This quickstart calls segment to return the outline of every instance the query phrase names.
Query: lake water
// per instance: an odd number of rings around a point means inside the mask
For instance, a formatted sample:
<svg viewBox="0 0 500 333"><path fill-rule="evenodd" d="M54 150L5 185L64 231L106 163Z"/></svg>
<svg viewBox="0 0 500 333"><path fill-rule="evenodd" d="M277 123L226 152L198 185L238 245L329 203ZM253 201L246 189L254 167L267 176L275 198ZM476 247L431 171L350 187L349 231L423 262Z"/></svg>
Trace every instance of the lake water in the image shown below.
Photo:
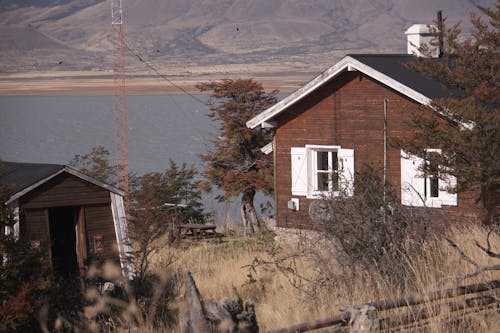
<svg viewBox="0 0 500 333"><path fill-rule="evenodd" d="M10 161L52 163L66 164L76 154L88 153L94 146L102 145L114 155L113 96L50 96L48 97L0 97L0 159ZM146 172L163 170L168 167L169 158L179 163L198 164L200 154L206 152L211 147L211 142L218 130L217 125L208 118L208 108L186 95L168 95L164 96L127 96L128 143L129 163L130 170L141 174ZM205 101L207 96L196 96Z"/></svg>
<svg viewBox="0 0 500 333"><path fill-rule="evenodd" d="M75 154L85 154L98 145L104 146L114 156L113 96L58 96L40 97L0 97L0 159L8 161L67 164ZM130 170L139 174L167 169L170 159L178 163L193 164L201 170L199 155L207 152L218 132L218 125L208 118L208 108L187 95L166 95L164 96L127 96L128 146L129 166ZM219 219L227 215L234 217L238 215L238 209L236 204L220 205L209 196L204 201L207 210L217 210ZM207 100L207 96L196 96L202 100Z"/></svg>

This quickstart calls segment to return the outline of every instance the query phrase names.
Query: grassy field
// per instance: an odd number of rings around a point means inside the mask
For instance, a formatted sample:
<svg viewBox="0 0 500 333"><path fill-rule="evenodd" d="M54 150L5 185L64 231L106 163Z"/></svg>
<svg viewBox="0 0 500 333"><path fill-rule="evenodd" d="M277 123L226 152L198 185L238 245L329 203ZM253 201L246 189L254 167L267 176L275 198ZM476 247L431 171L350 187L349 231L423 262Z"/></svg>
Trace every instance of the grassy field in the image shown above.
<svg viewBox="0 0 500 333"><path fill-rule="evenodd" d="M294 241L276 243L271 235L251 238L225 237L221 243L214 240L185 243L179 249L171 248L166 246L152 258L152 269L162 273L165 263L175 257L176 261L168 270L181 272L187 269L191 271L202 297L206 299L218 300L225 296L231 297L233 285L245 301L254 302L258 321L261 331L289 326L298 323L330 316L338 313L339 307L363 303L374 300L399 297L403 295L426 293L435 290L500 278L500 271L485 272L474 278L459 281L455 278L474 271L474 266L461 258L459 253L443 240L426 243L418 256L406 258L405 268L410 270L415 279L404 283L397 287L386 282L376 270L369 272L359 272L354 279L342 279L326 282L315 279L317 272L321 272L327 264L331 272L342 267L335 267L335 258L323 258L322 262L304 250L304 245L311 246L320 244L307 237ZM494 259L489 257L475 245L475 241L486 244L487 231L476 226L452 230L448 235L463 251L466 255L475 259L480 266L494 264ZM500 324L500 316L486 318L480 316L475 318L475 324L463 331L496 332ZM493 250L500 248L500 239L490 238ZM437 323L431 332L445 332ZM177 302L181 304L182 286L179 286ZM276 262L280 263L281 269L277 269ZM316 285L307 284L312 281ZM255 265L257 257L259 264Z"/></svg>

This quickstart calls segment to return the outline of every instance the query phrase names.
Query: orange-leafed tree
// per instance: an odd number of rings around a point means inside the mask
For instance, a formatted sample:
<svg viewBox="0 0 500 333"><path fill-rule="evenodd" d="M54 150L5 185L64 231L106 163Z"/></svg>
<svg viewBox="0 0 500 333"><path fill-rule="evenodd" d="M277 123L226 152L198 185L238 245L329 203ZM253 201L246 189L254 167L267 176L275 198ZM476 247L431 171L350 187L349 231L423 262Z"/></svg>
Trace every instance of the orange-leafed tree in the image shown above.
<svg viewBox="0 0 500 333"><path fill-rule="evenodd" d="M201 92L211 92L209 103L210 109L209 115L211 119L220 123L220 134L214 141L214 146L208 153L200 156L205 163L204 176L214 185L224 192L217 197L221 201L227 201L232 198L241 196L241 215L245 232L249 234L260 231L261 223L254 207L254 199L257 192L261 191L268 194L272 193L273 175L272 157L264 154L259 150L273 139L271 131L263 129L250 129L245 126L247 121L268 107L277 102L277 91L265 92L261 84L251 79L240 79L234 80L226 79L226 80L201 83L196 86Z"/></svg>
<svg viewBox="0 0 500 333"><path fill-rule="evenodd" d="M500 42L500 0L498 0L493 8L478 7L483 13L482 17L471 13L472 33L467 39L462 34L458 24L449 28L446 24L446 20L430 27L435 39L420 49L426 56L420 58L410 67L439 81L445 86L455 92L455 97L435 99L432 106L444 114L445 122L439 116L417 115L412 122L417 130L415 136L403 143L403 149L425 157L425 148L440 148L443 153L434 155L434 165L439 165L444 174L450 174L457 177L458 184L455 190L459 192L472 188L479 189L478 200L482 202L485 209L484 222L491 223L499 218L500 196L500 76L499 72L500 62L499 52ZM441 48L441 57L432 59L431 54L436 47Z"/></svg>

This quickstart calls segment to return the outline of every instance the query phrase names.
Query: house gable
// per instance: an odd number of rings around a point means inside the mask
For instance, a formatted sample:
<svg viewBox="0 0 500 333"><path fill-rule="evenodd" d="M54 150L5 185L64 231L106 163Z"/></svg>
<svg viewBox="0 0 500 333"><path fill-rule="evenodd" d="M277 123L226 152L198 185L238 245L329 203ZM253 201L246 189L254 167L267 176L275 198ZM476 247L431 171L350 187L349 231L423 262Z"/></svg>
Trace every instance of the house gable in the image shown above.
<svg viewBox="0 0 500 333"><path fill-rule="evenodd" d="M423 105L430 105L433 98L451 96L459 94L455 91L448 90L441 86L439 82L428 78L407 68L405 64L415 60L414 56L404 55L348 55L303 86L279 102L259 114L247 122L247 127L252 128L259 126L265 127L270 126L277 116L283 113L289 112L291 107L305 98L309 95L315 93L321 87L328 84L331 80L336 80L346 72L358 72L373 79L405 96L409 99Z"/></svg>

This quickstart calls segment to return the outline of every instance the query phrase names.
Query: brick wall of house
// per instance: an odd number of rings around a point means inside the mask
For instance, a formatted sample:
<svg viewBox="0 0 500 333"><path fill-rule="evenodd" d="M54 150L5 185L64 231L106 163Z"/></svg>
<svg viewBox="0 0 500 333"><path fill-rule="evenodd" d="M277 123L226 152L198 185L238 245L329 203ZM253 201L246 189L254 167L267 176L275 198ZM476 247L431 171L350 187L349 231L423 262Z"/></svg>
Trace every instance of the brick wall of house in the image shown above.
<svg viewBox="0 0 500 333"><path fill-rule="evenodd" d="M290 151L291 147L303 147L307 144L324 145L337 145L347 149L354 149L355 171L359 170L363 164L369 164L383 168L383 157L384 99L387 99L387 113L388 159L387 168L389 184L397 190L398 196L401 196L400 183L400 149L391 146L390 142L396 138L406 138L413 132L409 122L416 112L430 112L417 103L372 79L358 72L345 72L286 110L276 118L278 125L274 141L276 214L277 227L307 227L311 223L308 212L310 200L302 196L291 196L291 162ZM480 212L473 193L459 194L458 207L446 207L442 209L451 219L472 221L477 219ZM293 197L300 199L299 211L293 211L287 208L287 202Z"/></svg>

